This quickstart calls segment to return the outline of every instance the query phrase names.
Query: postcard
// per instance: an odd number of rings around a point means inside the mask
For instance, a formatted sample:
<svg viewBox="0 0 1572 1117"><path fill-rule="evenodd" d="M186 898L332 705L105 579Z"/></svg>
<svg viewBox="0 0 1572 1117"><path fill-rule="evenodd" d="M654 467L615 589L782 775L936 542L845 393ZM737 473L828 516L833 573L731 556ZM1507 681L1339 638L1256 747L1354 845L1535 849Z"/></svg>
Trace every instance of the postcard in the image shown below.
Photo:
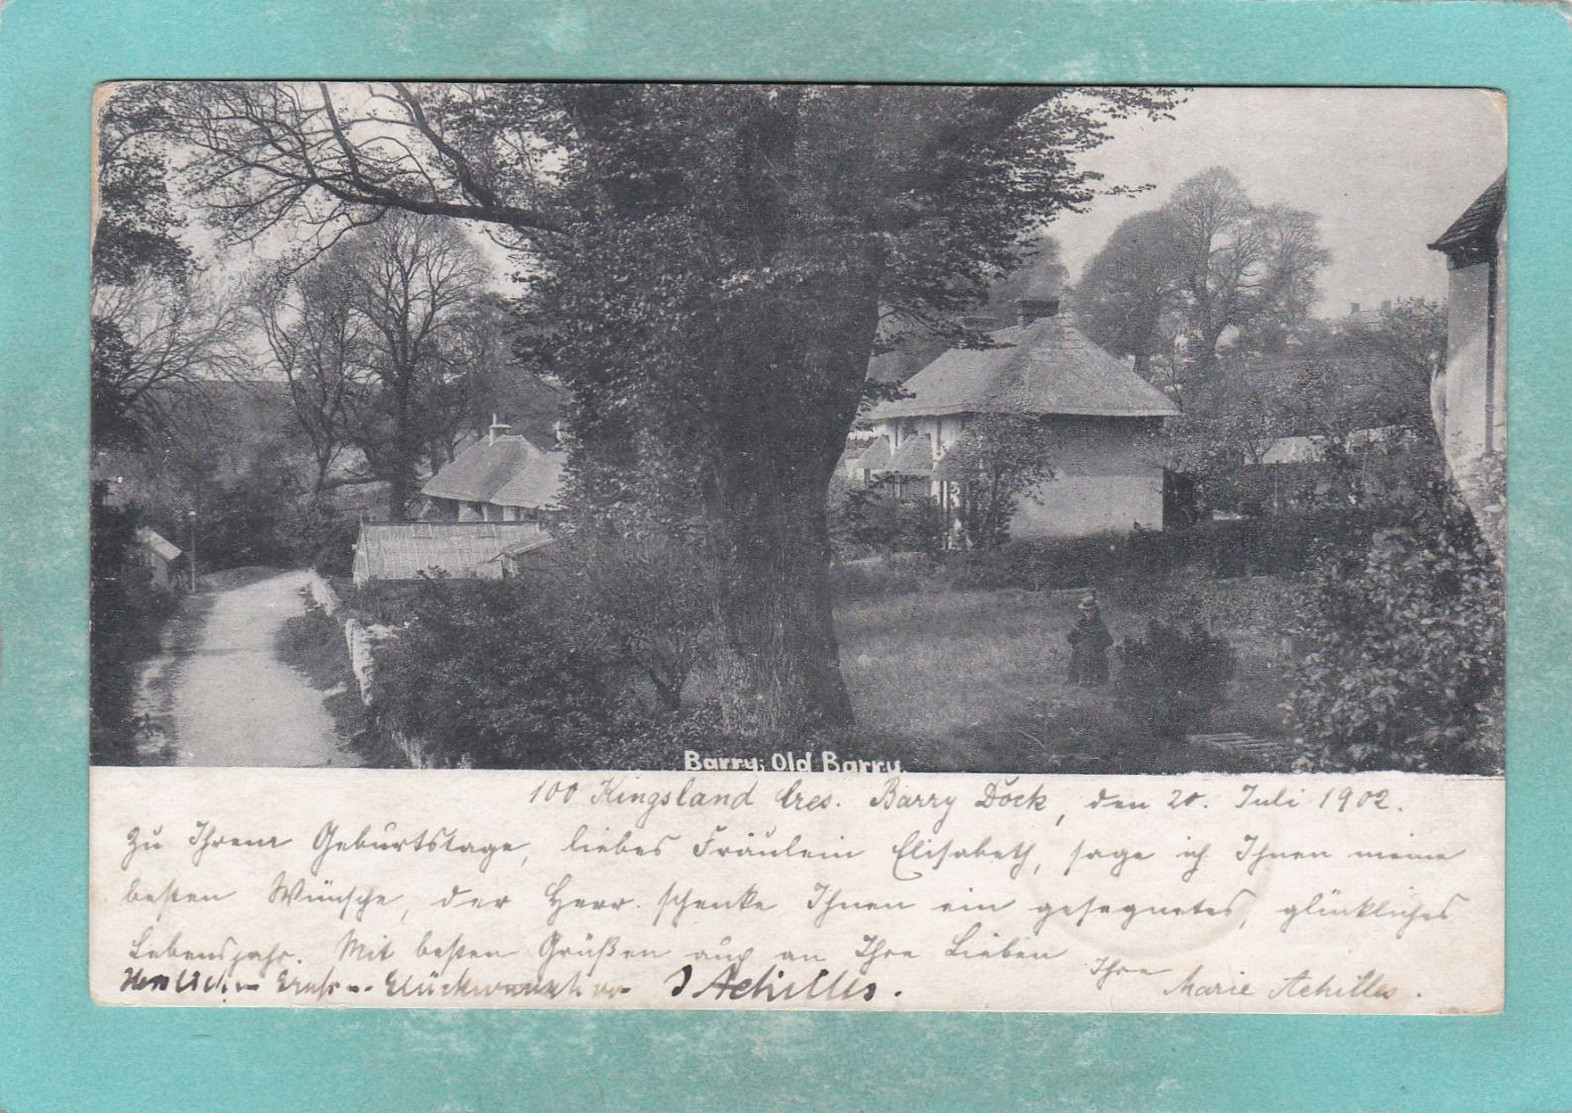
<svg viewBox="0 0 1572 1117"><path fill-rule="evenodd" d="M122 81L98 89L92 303L91 991L108 1005L1422 1014L1497 1013L1504 999L1507 121L1501 94L1474 88L458 82Z"/></svg>

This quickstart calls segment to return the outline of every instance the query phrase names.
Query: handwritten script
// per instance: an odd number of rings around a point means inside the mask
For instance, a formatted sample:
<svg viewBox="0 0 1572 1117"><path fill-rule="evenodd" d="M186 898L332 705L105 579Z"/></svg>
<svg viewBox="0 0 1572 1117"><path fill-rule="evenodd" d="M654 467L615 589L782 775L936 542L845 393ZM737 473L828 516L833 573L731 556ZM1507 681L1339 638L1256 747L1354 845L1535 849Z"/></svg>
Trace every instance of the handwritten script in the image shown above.
<svg viewBox="0 0 1572 1117"><path fill-rule="evenodd" d="M606 773L168 769L94 769L92 780L92 995L114 1005L675 1008L1403 1013L1489 1012L1499 1009L1503 986L1503 784L1493 780L1415 776L1007 776L753 771Z"/></svg>

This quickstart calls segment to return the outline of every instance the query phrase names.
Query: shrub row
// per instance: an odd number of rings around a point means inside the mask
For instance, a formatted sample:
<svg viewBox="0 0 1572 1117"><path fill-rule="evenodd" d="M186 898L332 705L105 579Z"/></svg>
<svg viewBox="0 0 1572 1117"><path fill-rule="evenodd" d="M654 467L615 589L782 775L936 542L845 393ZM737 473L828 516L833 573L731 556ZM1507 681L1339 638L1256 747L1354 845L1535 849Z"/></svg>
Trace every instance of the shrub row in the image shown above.
<svg viewBox="0 0 1572 1117"><path fill-rule="evenodd" d="M1036 590L1097 586L1113 590L1158 582L1178 570L1188 569L1204 577L1230 578L1257 575L1297 576L1312 570L1325 555L1363 550L1378 529L1394 525L1399 517L1394 509L1317 509L1257 519L1209 521L1167 531L1101 535L1054 541L1016 541L990 552L957 553L946 558L952 585L972 589L1022 588Z"/></svg>
<svg viewBox="0 0 1572 1117"><path fill-rule="evenodd" d="M1160 585L1179 570L1201 578L1235 578L1260 575L1298 577L1307 575L1327 559L1363 552L1378 532L1395 526L1400 518L1396 509L1313 509L1257 519L1210 521L1160 532L1111 533L1065 540L1013 541L991 551L898 554L840 562L831 569L832 587L838 600L846 601L948 588L967 590L1025 589L1035 591L1097 587L1114 593Z"/></svg>

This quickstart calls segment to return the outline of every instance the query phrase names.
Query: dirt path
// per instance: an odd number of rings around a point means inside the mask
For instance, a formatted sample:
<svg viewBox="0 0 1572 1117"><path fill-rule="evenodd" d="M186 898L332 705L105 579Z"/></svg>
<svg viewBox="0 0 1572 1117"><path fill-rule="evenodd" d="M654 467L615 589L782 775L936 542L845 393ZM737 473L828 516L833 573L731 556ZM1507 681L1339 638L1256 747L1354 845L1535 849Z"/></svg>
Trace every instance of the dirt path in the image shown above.
<svg viewBox="0 0 1572 1117"><path fill-rule="evenodd" d="M309 575L295 570L216 592L190 655L184 658L172 694L170 723L175 764L199 766L355 767L361 762L341 744L320 693L297 671L276 659L274 648L279 628L286 619L305 610L300 592Z"/></svg>

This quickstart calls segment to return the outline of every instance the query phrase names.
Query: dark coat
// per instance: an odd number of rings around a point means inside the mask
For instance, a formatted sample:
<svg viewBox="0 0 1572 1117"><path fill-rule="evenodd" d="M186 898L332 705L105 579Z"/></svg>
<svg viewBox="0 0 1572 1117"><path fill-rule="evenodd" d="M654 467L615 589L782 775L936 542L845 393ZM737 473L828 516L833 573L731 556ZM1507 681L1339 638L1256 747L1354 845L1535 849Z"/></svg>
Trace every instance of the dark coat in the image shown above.
<svg viewBox="0 0 1572 1117"><path fill-rule="evenodd" d="M1111 635L1098 614L1094 613L1080 618L1067 637L1072 649L1071 654L1068 680L1071 684L1096 685L1107 683L1109 676L1107 653L1113 642Z"/></svg>

